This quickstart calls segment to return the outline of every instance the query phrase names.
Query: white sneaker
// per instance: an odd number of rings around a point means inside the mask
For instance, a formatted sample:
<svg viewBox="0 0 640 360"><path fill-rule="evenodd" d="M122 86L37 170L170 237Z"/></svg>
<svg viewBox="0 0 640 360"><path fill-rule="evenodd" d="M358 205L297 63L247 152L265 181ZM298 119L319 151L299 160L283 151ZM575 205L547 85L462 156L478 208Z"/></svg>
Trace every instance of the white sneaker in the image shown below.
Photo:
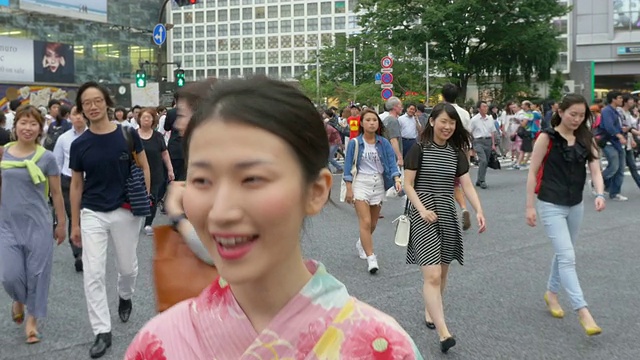
<svg viewBox="0 0 640 360"><path fill-rule="evenodd" d="M356 243L356 247L360 259L367 259L367 256L362 246L361 241L359 238L358 241Z"/></svg>
<svg viewBox="0 0 640 360"><path fill-rule="evenodd" d="M368 270L371 274L375 274L379 269L379 268L376 255L374 253L373 255L366 257L368 265Z"/></svg>
<svg viewBox="0 0 640 360"><path fill-rule="evenodd" d="M620 194L615 195L613 198L610 198L615 201L628 201L628 198Z"/></svg>
<svg viewBox="0 0 640 360"><path fill-rule="evenodd" d="M153 236L153 228L150 226L145 226L144 229L146 235L149 236Z"/></svg>

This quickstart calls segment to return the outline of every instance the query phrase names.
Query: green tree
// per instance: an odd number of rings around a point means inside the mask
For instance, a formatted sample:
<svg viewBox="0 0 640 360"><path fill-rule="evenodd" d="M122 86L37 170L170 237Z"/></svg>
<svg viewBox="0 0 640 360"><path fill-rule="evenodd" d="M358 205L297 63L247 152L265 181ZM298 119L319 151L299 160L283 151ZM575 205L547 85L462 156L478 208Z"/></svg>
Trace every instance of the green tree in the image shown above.
<svg viewBox="0 0 640 360"><path fill-rule="evenodd" d="M373 41L405 45L409 53L419 56L425 53L425 45L430 42L430 59L435 68L434 73L444 74L462 88L461 97L465 95L468 81L475 76L498 76L506 86L523 81L528 85L535 75L540 80L548 80L557 59L560 45L556 39L558 32L552 23L554 19L567 13L570 9L554 0L494 0L490 1L468 0L361 0L358 6L368 14L361 17L360 24Z"/></svg>
<svg viewBox="0 0 640 360"><path fill-rule="evenodd" d="M550 84L549 98L556 100L554 101L559 101L562 97L563 93L564 79L561 71L557 71Z"/></svg>

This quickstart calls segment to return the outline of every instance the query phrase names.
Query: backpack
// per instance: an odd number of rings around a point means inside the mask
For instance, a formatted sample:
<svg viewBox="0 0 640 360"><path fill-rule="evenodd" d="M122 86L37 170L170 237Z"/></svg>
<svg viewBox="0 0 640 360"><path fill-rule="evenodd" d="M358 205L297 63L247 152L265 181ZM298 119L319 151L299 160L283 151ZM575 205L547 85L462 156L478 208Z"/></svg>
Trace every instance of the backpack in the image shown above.
<svg viewBox="0 0 640 360"><path fill-rule="evenodd" d="M44 142L44 148L52 152L59 137L69 129L64 121L60 126L54 126L55 122L56 121L52 122L47 131L47 135Z"/></svg>

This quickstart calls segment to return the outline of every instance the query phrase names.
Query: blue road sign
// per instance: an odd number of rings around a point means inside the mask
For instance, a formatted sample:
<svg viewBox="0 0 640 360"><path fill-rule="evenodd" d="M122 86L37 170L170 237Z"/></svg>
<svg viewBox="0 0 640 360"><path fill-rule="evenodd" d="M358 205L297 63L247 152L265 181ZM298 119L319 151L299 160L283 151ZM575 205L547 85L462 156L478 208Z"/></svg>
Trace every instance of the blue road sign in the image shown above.
<svg viewBox="0 0 640 360"><path fill-rule="evenodd" d="M375 76L375 81L381 81L382 75L381 73L376 73Z"/></svg>
<svg viewBox="0 0 640 360"><path fill-rule="evenodd" d="M393 81L393 75L390 73L384 73L383 75L382 73L381 80L382 84L391 84Z"/></svg>
<svg viewBox="0 0 640 360"><path fill-rule="evenodd" d="M164 25L162 24L157 24L154 28L152 37L155 44L159 46L163 44L166 40L166 29Z"/></svg>
<svg viewBox="0 0 640 360"><path fill-rule="evenodd" d="M381 95L382 99L386 101L387 100L394 95L392 90L388 88L384 88L383 90L382 88Z"/></svg>

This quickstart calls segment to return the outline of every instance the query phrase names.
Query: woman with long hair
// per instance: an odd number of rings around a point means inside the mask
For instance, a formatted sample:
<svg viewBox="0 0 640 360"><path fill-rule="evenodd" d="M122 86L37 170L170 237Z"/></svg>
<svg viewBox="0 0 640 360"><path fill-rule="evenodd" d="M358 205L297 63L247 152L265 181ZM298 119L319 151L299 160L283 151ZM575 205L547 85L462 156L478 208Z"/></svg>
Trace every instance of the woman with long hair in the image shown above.
<svg viewBox="0 0 640 360"><path fill-rule="evenodd" d="M397 166L397 159L389 141L381 135L383 131L383 125L382 121L376 112L370 109L365 109L360 114L359 136L349 141L345 158L343 179L346 184L346 194L345 201L350 204L354 204L358 218L360 237L356 244L360 259L367 259L369 273L374 274L380 269L374 252L372 235L376 227L386 190L395 187L396 191L400 192L402 188L399 170ZM358 174L353 178L351 170L355 165Z"/></svg>
<svg viewBox="0 0 640 360"><path fill-rule="evenodd" d="M333 178L327 167L329 145L321 117L312 102L297 89L283 82L258 77L246 80L234 80L216 83L189 123L185 133L187 178L184 194L184 214L194 225L201 241L213 258L220 276L197 297L181 302L157 316L142 328L128 349L124 359L148 358L156 353L160 358L188 360L195 359L422 359L412 340L392 318L350 296L344 285L328 273L323 264L302 257L301 234L305 219L320 213L329 198Z"/></svg>
<svg viewBox="0 0 640 360"><path fill-rule="evenodd" d="M0 207L0 279L5 290L13 301L11 312L13 322L19 325L26 319L25 330L27 344L33 344L39 342L41 338L38 329L38 321L46 317L55 238L59 246L66 239L66 220L60 180L60 171L53 154L39 145L43 132L45 120L37 108L28 104L17 109L13 125L12 136L17 140L6 145L0 164L1 174L3 180ZM58 222L54 231L49 202L50 193Z"/></svg>
<svg viewBox="0 0 640 360"><path fill-rule="evenodd" d="M587 125L591 121L592 115L587 102L580 94L568 94L562 100L557 111L551 119L551 128L545 130L539 135L533 150L526 188L526 218L528 225L534 227L537 223L537 216L541 219L555 252L551 266L551 272L544 297L548 309L552 316L558 318L564 317L564 312L557 300L560 287L565 289L587 335L596 335L602 333L589 311L576 272L574 247L584 214L583 191L587 176L586 165L588 165L596 192L594 204L597 212L605 209L604 185L599 162L598 148L593 139L592 133ZM535 200L537 194L537 214Z"/></svg>
<svg viewBox="0 0 640 360"><path fill-rule="evenodd" d="M462 235L454 201L454 179L458 178L466 197L475 211L480 234L485 231L485 220L478 195L469 175L469 164L466 154L469 149L470 135L463 125L456 109L451 104L441 103L434 107L420 141L411 148L405 159L405 192L412 205L409 210L410 224L410 237L407 249L407 263L420 266L424 282L423 287L426 326L438 332L441 352L445 353L457 343L445 324L442 298L447 281L447 276L450 264L454 259L463 265L463 250Z"/></svg>

